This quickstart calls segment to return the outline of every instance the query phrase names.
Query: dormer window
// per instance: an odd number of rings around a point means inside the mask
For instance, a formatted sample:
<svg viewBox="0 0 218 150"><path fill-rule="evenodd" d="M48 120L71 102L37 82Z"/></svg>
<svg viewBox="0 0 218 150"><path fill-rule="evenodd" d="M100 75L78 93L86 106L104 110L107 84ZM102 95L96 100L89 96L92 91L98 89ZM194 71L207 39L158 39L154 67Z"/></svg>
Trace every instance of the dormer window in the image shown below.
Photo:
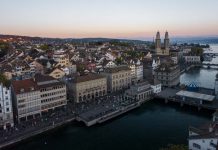
<svg viewBox="0 0 218 150"><path fill-rule="evenodd" d="M22 88L21 87L20 92L24 92L24 89Z"/></svg>
<svg viewBox="0 0 218 150"><path fill-rule="evenodd" d="M30 87L31 91L34 91L34 87Z"/></svg>

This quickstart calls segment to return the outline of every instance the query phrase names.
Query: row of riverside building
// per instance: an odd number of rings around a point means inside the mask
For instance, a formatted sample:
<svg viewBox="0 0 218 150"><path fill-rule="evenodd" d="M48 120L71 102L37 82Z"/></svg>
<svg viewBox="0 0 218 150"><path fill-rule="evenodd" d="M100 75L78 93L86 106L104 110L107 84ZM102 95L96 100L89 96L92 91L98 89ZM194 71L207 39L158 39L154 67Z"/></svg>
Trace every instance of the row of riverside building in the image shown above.
<svg viewBox="0 0 218 150"><path fill-rule="evenodd" d="M106 68L103 72L99 73L89 73L82 75L75 74L73 75L67 76L61 80L56 79L53 77L46 75L36 74L33 78L22 80L18 80L12 81L11 87L6 87L1 84L0 93L0 126L5 129L9 126L14 126L14 122L17 123L37 117L50 110L53 110L58 107L67 106L67 99L72 100L76 103L78 103L90 101L99 97L107 95L107 93L111 93L123 90L126 98L134 98L140 100L148 100L153 93L161 92L161 84L151 84L140 80L140 84L133 85L131 77L131 70L129 67L120 65L122 66L118 66L110 68Z"/></svg>
<svg viewBox="0 0 218 150"><path fill-rule="evenodd" d="M67 102L66 85L50 76L36 75L33 79L29 79L17 81L14 81L12 84L13 95L14 101L14 110L16 119L19 121L23 119L27 120L29 116L33 117L36 115L41 115L42 112L62 106L67 104Z"/></svg>
<svg viewBox="0 0 218 150"><path fill-rule="evenodd" d="M45 76L38 74L33 77L35 78L22 80L12 81L11 87L7 87L0 83L0 125L4 130L8 127L14 127L14 121L19 123L20 121L25 120L36 117L37 115L41 116L41 114L57 107L63 106L67 104L67 93L66 85L62 82L61 82L54 78L49 76Z"/></svg>

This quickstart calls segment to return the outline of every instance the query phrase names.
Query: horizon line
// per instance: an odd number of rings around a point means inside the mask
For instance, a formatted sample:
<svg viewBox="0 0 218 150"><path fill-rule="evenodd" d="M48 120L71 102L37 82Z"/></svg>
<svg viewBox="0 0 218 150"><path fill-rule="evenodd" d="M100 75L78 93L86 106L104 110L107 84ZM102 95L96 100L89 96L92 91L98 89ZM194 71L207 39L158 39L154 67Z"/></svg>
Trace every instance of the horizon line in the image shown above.
<svg viewBox="0 0 218 150"><path fill-rule="evenodd" d="M5 36L18 36L23 37L38 38L59 39L99 39L97 38L102 39L111 39L128 40L139 40L143 41L143 39L148 40L148 39L152 40L156 37L154 36L149 36L141 37L143 36L135 37L108 37L104 36L103 38L103 36L89 37L90 36L84 37L60 37L44 36L40 36L28 35L12 34L1 34L0 32L0 35ZM170 39L181 38L218 38L218 35L179 35L175 36L170 36Z"/></svg>

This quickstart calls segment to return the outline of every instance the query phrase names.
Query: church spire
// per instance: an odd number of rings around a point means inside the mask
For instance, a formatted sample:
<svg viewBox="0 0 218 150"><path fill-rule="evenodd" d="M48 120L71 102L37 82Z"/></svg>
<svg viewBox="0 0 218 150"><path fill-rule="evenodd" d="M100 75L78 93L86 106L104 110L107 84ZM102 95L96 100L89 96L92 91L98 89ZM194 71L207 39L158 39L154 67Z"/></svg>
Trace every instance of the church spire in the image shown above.
<svg viewBox="0 0 218 150"><path fill-rule="evenodd" d="M165 35L164 44L165 50L169 50L169 35L167 31L166 30Z"/></svg>
<svg viewBox="0 0 218 150"><path fill-rule="evenodd" d="M156 35L156 39L160 39L160 32L158 31Z"/></svg>
<svg viewBox="0 0 218 150"><path fill-rule="evenodd" d="M167 30L165 33L165 39L169 39L169 35Z"/></svg>
<svg viewBox="0 0 218 150"><path fill-rule="evenodd" d="M160 32L158 31L156 35L155 44L155 48L157 54L157 51L161 49L161 45Z"/></svg>

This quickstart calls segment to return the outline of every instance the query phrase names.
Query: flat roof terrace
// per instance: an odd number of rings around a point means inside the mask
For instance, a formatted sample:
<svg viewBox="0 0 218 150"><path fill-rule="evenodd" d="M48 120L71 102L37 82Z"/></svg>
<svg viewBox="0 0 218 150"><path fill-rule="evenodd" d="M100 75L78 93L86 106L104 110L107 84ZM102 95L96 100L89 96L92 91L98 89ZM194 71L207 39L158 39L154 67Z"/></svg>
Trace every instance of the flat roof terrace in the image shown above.
<svg viewBox="0 0 218 150"><path fill-rule="evenodd" d="M176 93L177 97L178 96L192 98L206 101L211 102L215 99L215 96L211 95L205 94L194 92L186 91L182 90Z"/></svg>

